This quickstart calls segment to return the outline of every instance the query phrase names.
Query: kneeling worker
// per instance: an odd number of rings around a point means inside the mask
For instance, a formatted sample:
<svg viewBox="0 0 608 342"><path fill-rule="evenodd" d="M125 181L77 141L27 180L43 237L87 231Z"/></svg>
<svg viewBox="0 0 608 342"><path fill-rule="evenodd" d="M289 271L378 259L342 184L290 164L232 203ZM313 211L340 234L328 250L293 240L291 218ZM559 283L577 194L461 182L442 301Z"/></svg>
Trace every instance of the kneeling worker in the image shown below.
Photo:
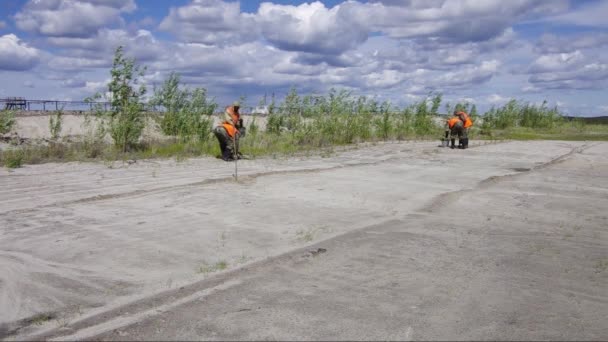
<svg viewBox="0 0 608 342"><path fill-rule="evenodd" d="M242 118L240 117L239 108L240 108L239 103L234 103L233 105L226 107L222 122L213 131L219 142L221 151L221 158L226 161L230 161L240 157L239 146L239 139L245 136L245 129Z"/></svg>
<svg viewBox="0 0 608 342"><path fill-rule="evenodd" d="M468 114L463 111L456 111L458 110L454 111L454 116L459 118L463 124L463 129L462 138L459 143L459 148L463 148L464 149L468 148L468 132L470 127L472 127L473 123Z"/></svg>
<svg viewBox="0 0 608 342"><path fill-rule="evenodd" d="M447 120L447 125L449 129L451 142L451 146L450 146L453 150L455 147L455 136L458 136L459 140L459 147L463 145L464 123L456 116L453 117Z"/></svg>

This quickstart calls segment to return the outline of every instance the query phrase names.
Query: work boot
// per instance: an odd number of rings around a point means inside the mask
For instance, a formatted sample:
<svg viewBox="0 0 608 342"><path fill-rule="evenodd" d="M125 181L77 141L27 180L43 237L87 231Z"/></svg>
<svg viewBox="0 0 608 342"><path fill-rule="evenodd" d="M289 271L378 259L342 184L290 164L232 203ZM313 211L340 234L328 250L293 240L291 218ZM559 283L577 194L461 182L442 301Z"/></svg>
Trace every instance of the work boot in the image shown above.
<svg viewBox="0 0 608 342"><path fill-rule="evenodd" d="M234 160L232 151L229 149L227 148L222 151L222 159L225 161L232 161Z"/></svg>
<svg viewBox="0 0 608 342"><path fill-rule="evenodd" d="M466 149L468 148L468 143L469 141L468 140L470 139L466 138L465 137L463 144L463 148Z"/></svg>
<svg viewBox="0 0 608 342"><path fill-rule="evenodd" d="M451 139L451 149L454 149L455 147L455 139Z"/></svg>

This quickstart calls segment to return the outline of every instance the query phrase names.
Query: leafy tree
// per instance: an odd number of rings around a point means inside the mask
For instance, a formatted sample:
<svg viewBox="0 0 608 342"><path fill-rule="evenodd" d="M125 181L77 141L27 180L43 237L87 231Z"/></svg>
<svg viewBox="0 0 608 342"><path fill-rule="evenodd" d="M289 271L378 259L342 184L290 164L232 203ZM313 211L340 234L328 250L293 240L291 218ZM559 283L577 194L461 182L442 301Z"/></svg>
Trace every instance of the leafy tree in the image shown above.
<svg viewBox="0 0 608 342"><path fill-rule="evenodd" d="M164 82L162 87L156 91L150 103L156 106L160 106L164 108L165 112L159 123L164 134L177 137L183 140L187 140L196 136L199 140L205 140L208 136L211 129L212 121L211 115L216 111L217 105L213 99L209 99L205 88L197 88L190 90L186 88L180 87L180 75L172 72Z"/></svg>
<svg viewBox="0 0 608 342"><path fill-rule="evenodd" d="M125 57L123 47L119 46L115 51L111 73L111 80L108 86L108 95L111 107L109 112L103 110L101 105L96 106L96 115L100 120L100 135L104 135L109 132L116 147L125 152L130 148L137 144L140 137L145 126L145 115L143 111L144 107L141 98L146 94L146 87L139 81L144 74L146 69L141 67L135 63L135 59ZM94 103L104 97L98 93L92 97L85 99L86 102Z"/></svg>

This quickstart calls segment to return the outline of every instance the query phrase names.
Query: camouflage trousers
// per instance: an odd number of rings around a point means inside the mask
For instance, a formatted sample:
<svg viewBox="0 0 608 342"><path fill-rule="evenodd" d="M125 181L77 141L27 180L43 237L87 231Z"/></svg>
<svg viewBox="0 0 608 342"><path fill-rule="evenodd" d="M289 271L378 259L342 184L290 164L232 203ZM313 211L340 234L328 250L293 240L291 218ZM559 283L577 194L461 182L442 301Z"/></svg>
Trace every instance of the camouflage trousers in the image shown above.
<svg viewBox="0 0 608 342"><path fill-rule="evenodd" d="M452 139L458 137L458 139L464 139L466 136L466 129L464 128L460 125L455 125L450 131L450 135Z"/></svg>
<svg viewBox="0 0 608 342"><path fill-rule="evenodd" d="M223 126L218 126L214 128L213 132L217 139L220 145L220 148L223 158L233 158L236 152L238 152L239 142L239 135L237 134L235 138L230 137L226 130Z"/></svg>

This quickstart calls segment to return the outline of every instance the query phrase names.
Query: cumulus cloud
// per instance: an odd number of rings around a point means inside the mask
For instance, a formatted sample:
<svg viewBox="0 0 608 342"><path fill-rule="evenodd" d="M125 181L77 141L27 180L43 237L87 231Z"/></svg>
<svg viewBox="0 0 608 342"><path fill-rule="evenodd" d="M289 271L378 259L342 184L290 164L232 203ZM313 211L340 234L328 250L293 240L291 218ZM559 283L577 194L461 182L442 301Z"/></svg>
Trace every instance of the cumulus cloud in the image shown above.
<svg viewBox="0 0 608 342"><path fill-rule="evenodd" d="M564 53L543 55L537 58L528 69L528 72L533 74L557 71L571 70L584 62L584 55L578 50L571 53Z"/></svg>
<svg viewBox="0 0 608 342"><path fill-rule="evenodd" d="M576 51L569 53L562 53L542 55L533 62L528 70L529 76L528 80L534 87L548 89L598 89L606 86L608 79L608 61L599 57L586 55L577 49Z"/></svg>
<svg viewBox="0 0 608 342"><path fill-rule="evenodd" d="M398 85L404 81L404 74L394 70L382 70L382 71L371 73L364 76L365 82L365 86L371 88L384 88L393 87Z"/></svg>
<svg viewBox="0 0 608 342"><path fill-rule="evenodd" d="M592 34L583 34L567 35L558 36L554 34L543 34L535 47L536 51L543 54L556 53L566 53L578 50L600 48L604 47L608 45L608 33L602 32L596 32Z"/></svg>
<svg viewBox="0 0 608 342"><path fill-rule="evenodd" d="M368 13L372 25L378 30L382 31L395 38L421 38L432 37L453 42L485 41L499 36L515 22L520 19L541 14L560 13L567 9L568 1L562 0L549 2L536 0L504 1L500 0L478 1L468 0L452 0L448 1L378 1L370 5Z"/></svg>
<svg viewBox="0 0 608 342"><path fill-rule="evenodd" d="M484 61L479 65L471 66L458 70L445 73L438 78L438 84L445 86L464 87L481 84L490 80L498 72L499 66L502 64L497 60L492 60L488 61Z"/></svg>
<svg viewBox="0 0 608 342"><path fill-rule="evenodd" d="M21 30L51 37L76 37L83 38L95 35L100 28L112 24L121 22L120 13L132 11L137 7L134 0L53 0L45 1L31 0L14 17L17 27Z"/></svg>
<svg viewBox="0 0 608 342"><path fill-rule="evenodd" d="M78 72L84 69L99 68L109 68L111 65L111 60L108 58L91 59L87 58L69 57L57 56L50 59L48 65L50 68L55 70L70 71Z"/></svg>
<svg viewBox="0 0 608 342"><path fill-rule="evenodd" d="M582 6L579 9L558 15L545 18L542 20L550 22L590 27L598 27L603 28L608 27L608 23L606 21L606 13L608 13L608 2L604 1L595 1Z"/></svg>
<svg viewBox="0 0 608 342"><path fill-rule="evenodd" d="M135 32L130 32L120 29L101 29L95 36L84 38L60 37L52 37L48 39L49 43L56 47L63 48L64 56L94 59L99 59L100 56L110 59L115 50L118 46L124 46L126 52L130 57L134 57L140 62L145 62L158 59L163 53L165 44L157 40L151 32L146 30L138 30Z"/></svg>
<svg viewBox="0 0 608 342"><path fill-rule="evenodd" d="M86 86L86 82L83 80L76 78L70 78L63 80L61 83L62 87L69 88L81 88Z"/></svg>
<svg viewBox="0 0 608 342"><path fill-rule="evenodd" d="M256 19L261 26L262 33L267 40L279 48L285 50L338 55L345 51L356 47L367 39L369 31L361 4L353 2L346 2L329 9L322 2L305 3L297 6L287 5L279 5L271 3L261 3Z"/></svg>
<svg viewBox="0 0 608 342"><path fill-rule="evenodd" d="M88 93L93 94L98 93L104 91L108 89L107 86L110 80L108 78L108 80L97 82L86 81L84 87L84 88Z"/></svg>
<svg viewBox="0 0 608 342"><path fill-rule="evenodd" d="M485 98L486 102L487 102L493 105L501 105L507 103L510 99L506 97L502 96L498 94L492 94Z"/></svg>
<svg viewBox="0 0 608 342"><path fill-rule="evenodd" d="M19 71L28 70L34 67L39 62L41 53L38 49L29 46L23 42L14 34L8 34L0 37L0 70Z"/></svg>
<svg viewBox="0 0 608 342"><path fill-rule="evenodd" d="M159 27L162 30L168 31L172 33L182 41L192 43L200 43L212 45L228 45L241 43L255 40L258 36L257 26L251 14L241 13L239 2L227 2L219 0L193 0L190 4L180 7L172 7L168 16L163 19Z"/></svg>

